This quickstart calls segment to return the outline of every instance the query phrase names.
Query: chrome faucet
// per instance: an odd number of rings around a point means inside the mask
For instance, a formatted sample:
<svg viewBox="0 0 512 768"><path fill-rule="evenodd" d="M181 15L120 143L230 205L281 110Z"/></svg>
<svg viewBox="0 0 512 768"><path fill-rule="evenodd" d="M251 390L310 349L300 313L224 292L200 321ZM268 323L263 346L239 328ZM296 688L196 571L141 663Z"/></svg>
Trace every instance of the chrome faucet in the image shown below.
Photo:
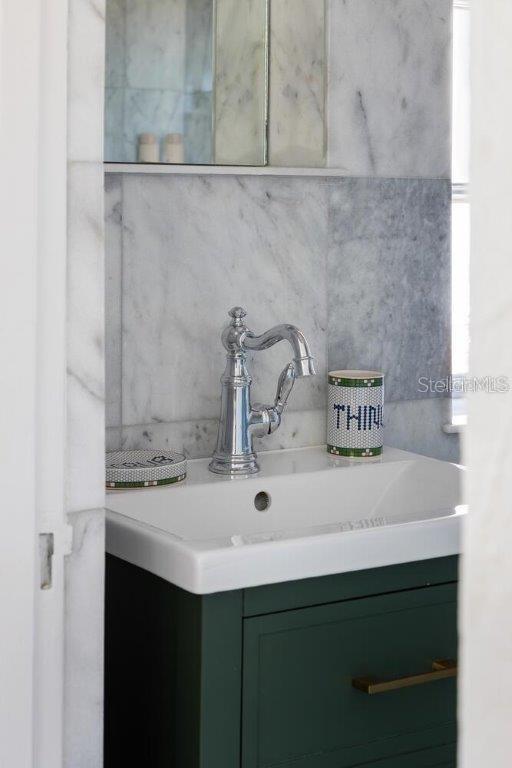
<svg viewBox="0 0 512 768"><path fill-rule="evenodd" d="M253 436L263 437L277 430L281 422L282 414L296 378L315 374L314 361L303 333L293 325L284 324L276 326L261 335L256 335L244 324L245 310L240 307L235 307L228 312L232 319L228 326L223 330L221 338L227 353L227 364L221 379L222 386L220 419L216 449L209 466L210 471L234 476L258 473L259 467L253 447ZM250 390L252 380L247 369L246 350L257 351L267 349L282 340L287 340L293 349L293 359L279 375L276 397L273 405L251 405Z"/></svg>

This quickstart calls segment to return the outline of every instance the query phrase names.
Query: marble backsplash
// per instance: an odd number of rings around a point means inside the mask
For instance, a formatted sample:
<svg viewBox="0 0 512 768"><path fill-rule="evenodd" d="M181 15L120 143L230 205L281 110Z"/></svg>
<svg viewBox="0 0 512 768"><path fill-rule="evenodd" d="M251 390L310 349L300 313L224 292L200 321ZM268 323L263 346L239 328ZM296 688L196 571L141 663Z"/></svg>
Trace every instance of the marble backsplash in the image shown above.
<svg viewBox="0 0 512 768"><path fill-rule="evenodd" d="M418 387L419 375L435 379L448 375L450 358L450 184L443 180L338 178L106 175L107 297L107 418L109 447L174 446L193 457L210 455L215 441L224 355L219 336L230 307L238 303L247 309L249 323L258 333L283 320L296 324L305 331L317 360L318 377L297 382L280 430L259 443L258 450L323 443L325 431L325 376L328 368L372 366L387 373L388 431L395 445L456 459L456 438L442 434L441 425L448 420L447 401L436 397L427 405ZM285 342L250 359L254 400L273 401L278 373L291 356Z"/></svg>

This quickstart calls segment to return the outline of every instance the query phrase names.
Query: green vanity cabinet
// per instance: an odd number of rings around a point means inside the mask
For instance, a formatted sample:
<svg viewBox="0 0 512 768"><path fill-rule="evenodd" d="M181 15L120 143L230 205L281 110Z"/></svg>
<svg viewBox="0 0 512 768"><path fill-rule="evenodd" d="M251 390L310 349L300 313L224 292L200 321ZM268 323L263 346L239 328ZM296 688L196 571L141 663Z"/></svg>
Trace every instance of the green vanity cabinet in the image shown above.
<svg viewBox="0 0 512 768"><path fill-rule="evenodd" d="M457 656L457 558L446 558L203 596L191 594L110 555L107 560L105 767L145 766L156 768L347 768L353 766L383 768L455 768L456 716L456 685L452 665ZM405 682L418 682L419 674L423 683L399 688Z"/></svg>

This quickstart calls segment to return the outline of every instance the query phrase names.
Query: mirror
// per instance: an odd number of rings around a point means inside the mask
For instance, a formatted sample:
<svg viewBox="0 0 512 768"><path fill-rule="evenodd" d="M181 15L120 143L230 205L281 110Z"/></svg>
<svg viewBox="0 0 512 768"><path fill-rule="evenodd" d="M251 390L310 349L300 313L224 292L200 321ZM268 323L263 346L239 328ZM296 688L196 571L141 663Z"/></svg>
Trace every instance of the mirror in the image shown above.
<svg viewBox="0 0 512 768"><path fill-rule="evenodd" d="M265 163L267 0L107 0L105 131L105 160L112 162L153 162L199 164L237 164L260 165Z"/></svg>
<svg viewBox="0 0 512 768"><path fill-rule="evenodd" d="M106 0L107 19L106 31L105 158L107 162L130 163L140 162L261 166L266 165L319 167L325 165L325 0L155 0Z"/></svg>

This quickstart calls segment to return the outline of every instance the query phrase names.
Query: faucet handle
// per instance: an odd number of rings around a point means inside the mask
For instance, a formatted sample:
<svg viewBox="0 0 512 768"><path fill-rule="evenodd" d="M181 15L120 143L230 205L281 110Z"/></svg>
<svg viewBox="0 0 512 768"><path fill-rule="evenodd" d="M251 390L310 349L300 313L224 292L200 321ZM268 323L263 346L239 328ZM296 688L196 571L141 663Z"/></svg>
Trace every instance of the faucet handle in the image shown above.
<svg viewBox="0 0 512 768"><path fill-rule="evenodd" d="M281 415L284 409L295 382L295 371L294 364L292 361L284 368L279 377L276 395L274 405L274 409Z"/></svg>
<svg viewBox="0 0 512 768"><path fill-rule="evenodd" d="M243 319L247 313L242 307L236 306L229 310L229 314L233 319L231 324L237 326L243 324Z"/></svg>

